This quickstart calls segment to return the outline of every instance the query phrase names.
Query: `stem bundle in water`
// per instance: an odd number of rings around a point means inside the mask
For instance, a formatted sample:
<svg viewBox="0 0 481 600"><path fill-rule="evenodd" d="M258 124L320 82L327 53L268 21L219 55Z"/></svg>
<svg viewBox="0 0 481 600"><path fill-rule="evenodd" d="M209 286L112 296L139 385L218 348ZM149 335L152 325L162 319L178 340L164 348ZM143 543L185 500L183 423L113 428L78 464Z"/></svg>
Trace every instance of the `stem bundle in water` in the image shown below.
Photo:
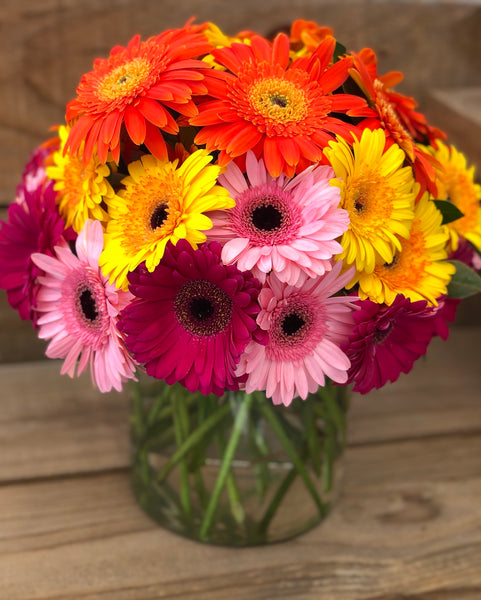
<svg viewBox="0 0 481 600"><path fill-rule="evenodd" d="M141 506L158 522L171 530L191 538L218 544L242 546L267 543L289 538L306 530L322 520L328 512L334 496L337 482L337 464L344 446L347 403L345 387L327 385L304 401L296 398L289 407L276 406L262 393L227 392L222 398L192 394L179 385L170 387L162 382L149 380L134 385L132 402L133 487Z"/></svg>

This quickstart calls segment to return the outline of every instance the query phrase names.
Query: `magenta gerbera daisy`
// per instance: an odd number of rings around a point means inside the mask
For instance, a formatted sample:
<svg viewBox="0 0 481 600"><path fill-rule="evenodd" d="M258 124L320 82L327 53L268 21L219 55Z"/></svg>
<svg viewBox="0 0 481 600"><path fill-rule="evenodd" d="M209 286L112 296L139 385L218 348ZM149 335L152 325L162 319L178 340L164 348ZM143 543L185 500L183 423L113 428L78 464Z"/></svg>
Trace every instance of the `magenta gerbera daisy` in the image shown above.
<svg viewBox="0 0 481 600"><path fill-rule="evenodd" d="M186 240L179 240L175 246L169 242L161 261L154 271L150 272L142 265L129 275L129 288L137 298L122 312L121 329L126 335L126 344L136 360L145 365L147 374L171 384L179 382L191 392L198 391L206 395L211 393L222 395L225 389L236 390L239 383L235 371L244 348L253 338L261 340L263 336L255 321L259 308L257 301L260 284L250 273L243 273L234 266L221 265L221 246L215 242L201 245L196 251Z"/></svg>
<svg viewBox="0 0 481 600"><path fill-rule="evenodd" d="M246 348L237 371L238 375L247 375L246 392L250 393L256 390L266 390L266 397L272 397L274 404L289 405L294 397L299 396L304 399L326 383L326 376L336 383L346 383L350 361L340 346L347 340L354 322L352 316L356 297L336 295L348 282L353 273L353 268L341 275L342 261L338 261L325 276L307 280L301 287L290 286L279 280L273 272L269 277L259 296L261 311L257 319L261 328L269 333L269 342L265 347L252 341Z"/></svg>
<svg viewBox="0 0 481 600"><path fill-rule="evenodd" d="M336 239L344 233L349 225L348 212L339 208L340 194L338 187L329 184L335 173L330 166L310 167L291 180L282 174L276 178L269 175L262 159L257 160L253 152L249 151L246 157L246 177L233 161L228 165L226 173L220 176L218 181L229 191L236 204L232 209L210 213L214 227L207 234L209 239L214 239L223 244L222 259L225 264L236 264L240 270L250 270L261 282L265 281L267 273L274 270L280 280L291 285L298 285L303 277L316 277L331 269L333 255L341 253L343 249Z"/></svg>
<svg viewBox="0 0 481 600"><path fill-rule="evenodd" d="M380 388L389 381L395 382L401 373L408 373L417 359L426 353L427 348L434 334L442 331L439 320L442 316L438 309L427 306L427 302L423 300L413 302L399 294L391 305L379 304L366 300L359 302L360 310L355 313L354 318L356 324L348 341L343 347L351 362L349 373L349 383L354 383L353 390L364 394L375 388Z"/></svg>
<svg viewBox="0 0 481 600"><path fill-rule="evenodd" d="M71 229L65 231L65 225L56 209L56 194L53 188L53 182L44 185L43 178L34 177L20 187L21 193L17 201L9 206L7 221L1 223L0 236L0 288L6 290L9 304L18 311L22 319L32 321L35 328L37 316L33 309L36 305L36 298L38 287L37 278L41 271L31 260L31 255L36 252L52 255L54 247L64 235L69 241L74 235ZM33 188L33 178L39 184Z"/></svg>
<svg viewBox="0 0 481 600"><path fill-rule="evenodd" d="M103 232L100 222L87 220L76 241L76 256L66 243L55 248L56 257L36 253L31 258L37 266L45 271L47 275L39 277L40 287L37 300L37 310L41 315L38 320L40 338L50 340L45 354L50 358L65 359L60 373L73 377L81 374L89 365L93 383L103 392L109 392L112 388L121 391L123 382L134 377L135 365L127 351L122 336L117 328L119 313L132 299L132 295L108 283L108 278L102 275L99 265L99 258L103 248Z"/></svg>

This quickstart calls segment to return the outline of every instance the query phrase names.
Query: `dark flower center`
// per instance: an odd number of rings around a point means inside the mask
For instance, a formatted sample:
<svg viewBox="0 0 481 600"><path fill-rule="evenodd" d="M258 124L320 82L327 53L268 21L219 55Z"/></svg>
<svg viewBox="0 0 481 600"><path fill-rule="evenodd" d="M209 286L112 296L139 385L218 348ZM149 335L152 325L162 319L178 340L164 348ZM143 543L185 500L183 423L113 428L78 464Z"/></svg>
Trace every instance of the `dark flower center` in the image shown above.
<svg viewBox="0 0 481 600"><path fill-rule="evenodd" d="M295 334L304 326L306 322L303 317L296 313L292 313L285 316L282 322L281 326L283 333L287 336L291 336Z"/></svg>
<svg viewBox="0 0 481 600"><path fill-rule="evenodd" d="M210 299L204 298L195 298L191 301L190 306L191 315L196 319L200 321L204 321L212 317L214 313L214 307Z"/></svg>
<svg viewBox="0 0 481 600"><path fill-rule="evenodd" d="M229 295L216 285L206 280L192 280L184 284L180 289L175 299L174 307L177 318L182 327L194 335L199 337L212 336L224 330L230 322L233 304Z"/></svg>
<svg viewBox="0 0 481 600"><path fill-rule="evenodd" d="M252 223L257 229L265 231L271 231L278 230L281 226L283 222L283 214L278 208L271 204L266 203L258 206L252 211Z"/></svg>
<svg viewBox="0 0 481 600"><path fill-rule="evenodd" d="M295 346L305 341L311 330L314 320L314 316L311 309L303 302L295 299L292 304L278 315L277 324L274 328L277 332L272 334L276 339L278 344L285 346Z"/></svg>
<svg viewBox="0 0 481 600"><path fill-rule="evenodd" d="M286 108L288 104L288 100L286 96L278 94L272 94L274 95L270 96L270 101L273 106L278 106L282 108Z"/></svg>
<svg viewBox="0 0 481 600"><path fill-rule="evenodd" d="M79 299L81 308L86 319L93 322L97 319L99 313L98 313L95 299L92 293L89 289L84 289L81 293Z"/></svg>
<svg viewBox="0 0 481 600"><path fill-rule="evenodd" d="M365 209L365 198L362 196L360 196L355 199L354 204L354 209L355 209L357 213L362 213Z"/></svg>
<svg viewBox="0 0 481 600"><path fill-rule="evenodd" d="M399 260L398 256L399 255L395 254L392 261L389 263L384 263L383 266L388 269L394 268L397 264Z"/></svg>
<svg viewBox="0 0 481 600"><path fill-rule="evenodd" d="M382 343L386 338L390 332L392 328L392 324L387 327L382 329L376 328L375 332L373 334L372 339L375 345Z"/></svg>
<svg viewBox="0 0 481 600"><path fill-rule="evenodd" d="M162 226L168 215L168 204L164 203L160 203L154 210L151 216L150 225L152 230L162 227Z"/></svg>

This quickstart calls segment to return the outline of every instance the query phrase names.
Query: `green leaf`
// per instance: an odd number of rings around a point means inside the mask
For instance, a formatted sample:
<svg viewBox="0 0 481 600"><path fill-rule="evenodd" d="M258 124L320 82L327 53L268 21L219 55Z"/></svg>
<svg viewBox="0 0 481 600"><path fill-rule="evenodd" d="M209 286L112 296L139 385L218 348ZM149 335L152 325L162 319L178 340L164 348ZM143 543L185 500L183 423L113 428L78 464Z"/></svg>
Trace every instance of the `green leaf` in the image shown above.
<svg viewBox="0 0 481 600"><path fill-rule="evenodd" d="M456 271L452 278L448 288L448 296L452 298L465 298L481 292L481 277L476 272L461 261L454 260L450 261L456 268Z"/></svg>
<svg viewBox="0 0 481 600"><path fill-rule="evenodd" d="M435 205L439 209L442 214L443 219L442 220L443 225L454 221L458 219L463 217L465 215L459 209L456 205L449 201L445 200L434 200Z"/></svg>

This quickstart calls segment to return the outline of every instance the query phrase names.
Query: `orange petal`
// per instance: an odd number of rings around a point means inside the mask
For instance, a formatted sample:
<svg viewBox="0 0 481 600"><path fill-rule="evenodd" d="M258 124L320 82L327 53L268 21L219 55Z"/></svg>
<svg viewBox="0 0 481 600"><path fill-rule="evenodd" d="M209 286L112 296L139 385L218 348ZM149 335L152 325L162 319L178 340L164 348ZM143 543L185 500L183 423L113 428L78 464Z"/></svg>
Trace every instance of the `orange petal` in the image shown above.
<svg viewBox="0 0 481 600"><path fill-rule="evenodd" d="M128 106L125 112L125 123L127 131L129 136L136 145L140 145L144 142L146 134L146 122L144 117L137 109L132 106Z"/></svg>
<svg viewBox="0 0 481 600"><path fill-rule="evenodd" d="M167 124L167 120L166 111L158 102L149 98L141 98L137 104L137 108L144 117L148 121L157 126L163 128Z"/></svg>
<svg viewBox="0 0 481 600"><path fill-rule="evenodd" d="M168 160L168 154L166 144L164 139L159 129L150 123L148 121L146 124L146 133L144 142L146 146L153 155L160 160Z"/></svg>
<svg viewBox="0 0 481 600"><path fill-rule="evenodd" d="M278 146L278 140L275 138L266 137L264 141L263 156L264 161L267 169L271 176L278 177L282 172L284 161L282 155Z"/></svg>

